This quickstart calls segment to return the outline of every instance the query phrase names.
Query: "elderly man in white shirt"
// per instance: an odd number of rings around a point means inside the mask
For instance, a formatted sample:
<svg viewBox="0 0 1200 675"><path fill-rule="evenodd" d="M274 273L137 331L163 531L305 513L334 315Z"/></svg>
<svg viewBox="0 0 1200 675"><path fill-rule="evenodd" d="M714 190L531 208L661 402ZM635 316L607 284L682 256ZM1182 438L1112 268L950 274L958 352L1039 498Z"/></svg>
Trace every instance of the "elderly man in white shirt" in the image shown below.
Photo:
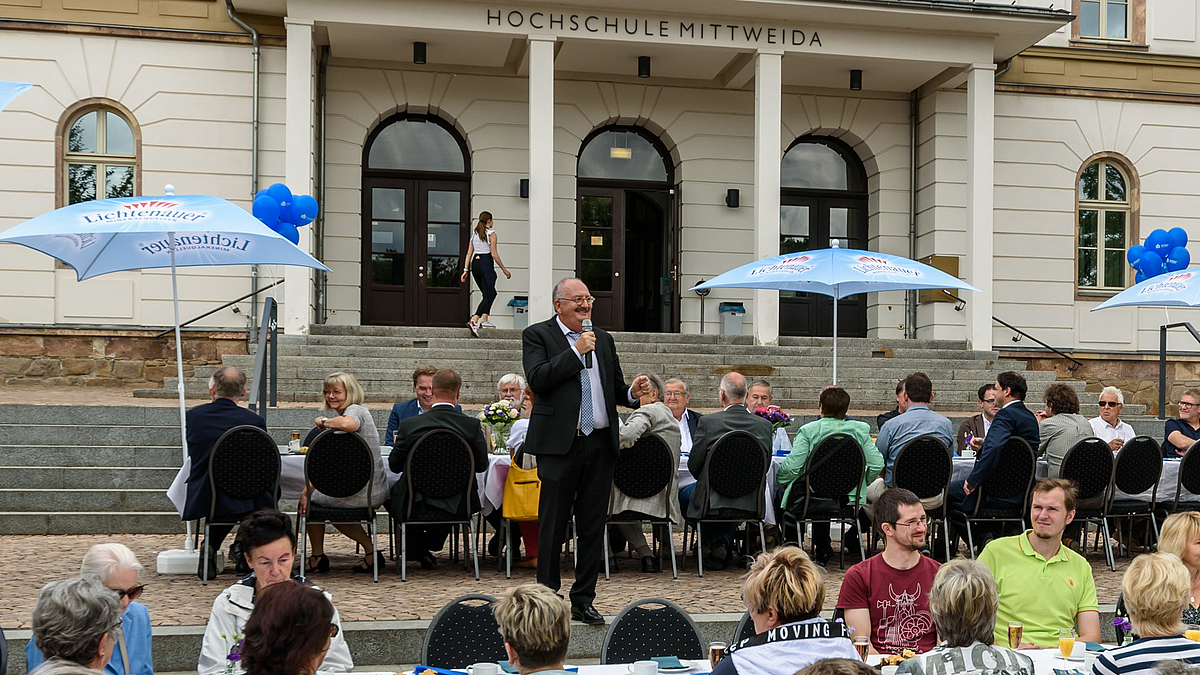
<svg viewBox="0 0 1200 675"><path fill-rule="evenodd" d="M1108 443L1111 449L1115 452L1121 448L1123 444L1136 436L1134 429L1127 423L1120 420L1120 414L1123 408L1123 393L1119 388L1108 386L1101 391L1098 404L1100 415L1089 420L1094 435Z"/></svg>
<svg viewBox="0 0 1200 675"><path fill-rule="evenodd" d="M667 405L679 426L681 437L680 452L681 456L690 454L692 443L692 437L698 421L702 414L688 409L690 398L686 382L677 378L666 379L664 385L665 389L663 402Z"/></svg>

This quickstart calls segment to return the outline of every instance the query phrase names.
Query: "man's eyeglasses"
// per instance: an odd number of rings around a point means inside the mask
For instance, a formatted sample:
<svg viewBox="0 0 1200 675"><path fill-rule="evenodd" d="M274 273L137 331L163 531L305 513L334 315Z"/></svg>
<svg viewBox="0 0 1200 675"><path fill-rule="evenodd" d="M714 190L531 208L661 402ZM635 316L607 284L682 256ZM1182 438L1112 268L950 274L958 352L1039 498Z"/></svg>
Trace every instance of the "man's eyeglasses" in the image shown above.
<svg viewBox="0 0 1200 675"><path fill-rule="evenodd" d="M114 589L118 596L118 600L127 596L132 601L137 599L143 592L146 584L140 584L129 589Z"/></svg>
<svg viewBox="0 0 1200 675"><path fill-rule="evenodd" d="M911 528L920 526L927 527L928 525L928 517L922 517L913 521L897 522L893 522L892 525L895 526Z"/></svg>
<svg viewBox="0 0 1200 675"><path fill-rule="evenodd" d="M1180 401L1178 405L1181 408L1191 408L1199 405L1195 402Z"/></svg>
<svg viewBox="0 0 1200 675"><path fill-rule="evenodd" d="M1099 407L1118 407L1122 405L1118 402L1112 401L1099 401L1098 403Z"/></svg>
<svg viewBox="0 0 1200 675"><path fill-rule="evenodd" d="M667 391L664 395L664 399L678 398L682 398L687 395L681 392L677 392Z"/></svg>
<svg viewBox="0 0 1200 675"><path fill-rule="evenodd" d="M984 399L982 402L990 405L995 403L996 402L994 398L990 399Z"/></svg>
<svg viewBox="0 0 1200 675"><path fill-rule="evenodd" d="M559 298L559 300L566 302L568 301L576 304L577 305L590 304L595 302L597 298L590 296L582 296L571 298Z"/></svg>

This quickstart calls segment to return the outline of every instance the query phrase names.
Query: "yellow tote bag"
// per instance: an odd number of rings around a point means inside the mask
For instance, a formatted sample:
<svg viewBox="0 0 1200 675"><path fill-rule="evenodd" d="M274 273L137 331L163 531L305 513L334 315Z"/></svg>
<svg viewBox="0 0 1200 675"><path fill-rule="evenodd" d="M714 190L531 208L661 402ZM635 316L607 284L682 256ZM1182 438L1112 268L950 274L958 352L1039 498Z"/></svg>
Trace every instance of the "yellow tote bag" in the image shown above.
<svg viewBox="0 0 1200 675"><path fill-rule="evenodd" d="M519 451L514 458L508 472L504 489L502 508L502 516L506 519L522 522L537 520L539 504L541 483L536 469L525 470L520 467L522 455Z"/></svg>

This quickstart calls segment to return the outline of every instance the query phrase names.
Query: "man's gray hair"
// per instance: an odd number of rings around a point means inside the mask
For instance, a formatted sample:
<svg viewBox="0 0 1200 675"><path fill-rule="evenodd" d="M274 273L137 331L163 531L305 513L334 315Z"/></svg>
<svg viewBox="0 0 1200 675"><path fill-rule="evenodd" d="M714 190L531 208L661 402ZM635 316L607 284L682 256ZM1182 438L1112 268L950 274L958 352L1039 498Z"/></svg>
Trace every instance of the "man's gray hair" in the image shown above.
<svg viewBox="0 0 1200 675"><path fill-rule="evenodd" d="M1112 386L1106 386L1101 391L1097 400L1099 400L1103 395L1108 394L1114 395L1117 399L1118 404L1124 406L1123 391L1119 388Z"/></svg>
<svg viewBox="0 0 1200 675"><path fill-rule="evenodd" d="M236 367L229 366L221 368L214 372L209 381L209 390L215 389L215 396L219 398L239 399L244 392L246 383L246 375Z"/></svg>
<svg viewBox="0 0 1200 675"><path fill-rule="evenodd" d="M44 662L30 672L30 675L97 675L101 672L73 662L56 659L44 661Z"/></svg>
<svg viewBox="0 0 1200 675"><path fill-rule="evenodd" d="M643 372L636 375L635 378L644 375L649 379L651 389L657 392L657 397L660 402L664 400L665 388L662 378L658 374L647 372Z"/></svg>
<svg viewBox="0 0 1200 675"><path fill-rule="evenodd" d="M724 375L720 382L719 389L724 392L731 402L742 402L745 398L747 389L744 376L736 371L732 371Z"/></svg>
<svg viewBox="0 0 1200 675"><path fill-rule="evenodd" d="M115 543L106 543L92 546L84 556L81 564L80 577L96 576L103 582L107 582L114 573L125 570L133 570L138 573L142 572L144 568L130 549L123 544Z"/></svg>
<svg viewBox="0 0 1200 675"><path fill-rule="evenodd" d="M103 585L96 576L70 578L49 583L41 589L31 617L32 632L37 645L47 660L60 659L88 666L97 656L100 644L106 634L119 630L121 611L117 594Z"/></svg>
<svg viewBox="0 0 1200 675"><path fill-rule="evenodd" d="M758 379L747 385L746 390L748 391L756 386L760 386L764 387L768 390L768 394L771 394L772 390L772 387L768 380L762 379Z"/></svg>
<svg viewBox="0 0 1200 675"><path fill-rule="evenodd" d="M687 396L689 392L687 383L683 380L679 378L670 378L664 381L664 385L670 385L677 384L682 386L683 394Z"/></svg>
<svg viewBox="0 0 1200 675"><path fill-rule="evenodd" d="M563 288L567 282L576 281L583 283L582 280L576 277L568 277L557 282L553 288L552 297L552 301L562 300L567 299L563 292Z"/></svg>
<svg viewBox="0 0 1200 675"><path fill-rule="evenodd" d="M498 382L498 389L508 384L516 384L523 392L527 387L527 382L525 378L519 374L515 373L508 373L501 377Z"/></svg>

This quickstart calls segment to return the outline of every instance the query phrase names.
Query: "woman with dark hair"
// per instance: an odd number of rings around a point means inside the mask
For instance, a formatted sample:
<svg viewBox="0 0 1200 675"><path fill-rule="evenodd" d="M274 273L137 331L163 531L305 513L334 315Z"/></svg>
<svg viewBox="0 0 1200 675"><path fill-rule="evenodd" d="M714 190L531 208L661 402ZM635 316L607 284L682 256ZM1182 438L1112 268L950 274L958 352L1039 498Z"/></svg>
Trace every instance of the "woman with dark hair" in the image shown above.
<svg viewBox="0 0 1200 675"><path fill-rule="evenodd" d="M274 585L265 590L246 624L240 659L248 675L316 675L331 647L334 638L340 635L340 625L334 622L334 609L327 597L320 591L297 580L289 580Z"/></svg>
<svg viewBox="0 0 1200 675"><path fill-rule="evenodd" d="M251 574L222 592L215 600L205 632L198 667L198 675L222 675L226 673L242 673L244 666L240 656L243 638L259 597L266 589L290 580L301 583L317 591L321 591L292 570L295 563L296 539L291 520L286 514L273 510L260 510L249 515L239 524L238 539L243 542L246 560L252 570ZM319 672L326 673L349 672L354 666L346 642L339 632L333 636ZM327 593L321 592L330 603L332 613L329 621L340 627L340 618Z"/></svg>
<svg viewBox="0 0 1200 675"><path fill-rule="evenodd" d="M465 259L460 281L465 282L469 272L482 293L482 298L479 305L467 324L472 333L478 338L480 328L496 328L488 319L492 304L496 297L496 275L494 264L499 266L509 280L512 274L504 265L499 255L497 236L493 228L493 219L490 212L482 211L473 229L464 255Z"/></svg>

